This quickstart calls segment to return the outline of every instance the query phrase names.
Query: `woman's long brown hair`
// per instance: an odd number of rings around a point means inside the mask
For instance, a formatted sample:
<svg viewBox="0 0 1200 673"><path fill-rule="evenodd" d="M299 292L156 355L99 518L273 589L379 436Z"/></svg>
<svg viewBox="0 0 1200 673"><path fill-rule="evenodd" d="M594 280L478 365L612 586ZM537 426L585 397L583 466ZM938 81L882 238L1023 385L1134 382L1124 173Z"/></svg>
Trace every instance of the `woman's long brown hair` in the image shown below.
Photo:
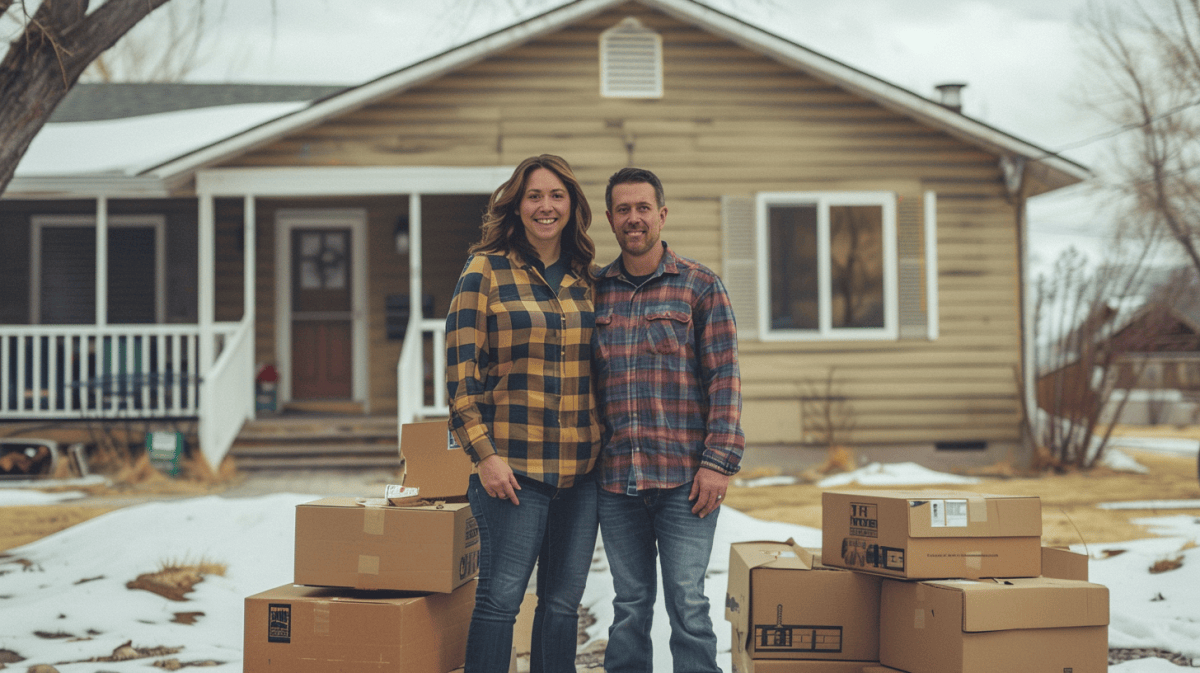
<svg viewBox="0 0 1200 673"><path fill-rule="evenodd" d="M520 253L527 261L538 259L538 255L526 236L519 210L529 175L538 168L544 168L552 172L562 181L569 195L572 210L570 218L562 233L561 244L562 252L570 256L570 265L573 272L591 286L594 280L591 272L595 256L595 246L587 232L591 222L591 210L581 187L567 161L557 155L544 154L527 158L518 165L511 177L494 191L483 219L481 240L469 247L469 253L499 254Z"/></svg>

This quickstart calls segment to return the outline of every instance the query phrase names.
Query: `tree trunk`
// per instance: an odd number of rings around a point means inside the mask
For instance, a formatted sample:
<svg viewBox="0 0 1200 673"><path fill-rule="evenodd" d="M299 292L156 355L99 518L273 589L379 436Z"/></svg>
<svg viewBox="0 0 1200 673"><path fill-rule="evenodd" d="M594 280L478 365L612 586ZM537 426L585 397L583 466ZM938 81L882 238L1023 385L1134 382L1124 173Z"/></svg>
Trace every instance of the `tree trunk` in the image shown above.
<svg viewBox="0 0 1200 673"><path fill-rule="evenodd" d="M87 66L148 14L170 0L108 0L91 14L87 14L88 0L44 0L27 22L23 33L11 43L0 67L0 195L6 188L14 174L17 165L34 138ZM0 0L0 6L12 5L12 0Z"/></svg>

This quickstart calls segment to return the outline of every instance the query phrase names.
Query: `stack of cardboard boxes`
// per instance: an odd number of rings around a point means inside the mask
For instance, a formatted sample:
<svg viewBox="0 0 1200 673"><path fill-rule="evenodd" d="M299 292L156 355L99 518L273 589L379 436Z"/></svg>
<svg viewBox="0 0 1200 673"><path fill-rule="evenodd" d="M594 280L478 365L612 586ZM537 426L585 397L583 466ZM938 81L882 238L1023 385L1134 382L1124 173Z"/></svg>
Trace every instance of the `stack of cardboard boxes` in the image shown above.
<svg viewBox="0 0 1200 673"><path fill-rule="evenodd" d="M296 510L294 582L245 598L244 671L251 673L274 671L293 673L366 670L399 673L445 673L463 665L467 633L473 606L479 551L478 532L465 495L472 466L462 449L451 441L445 421L404 425L401 432L401 451L407 465L404 481L378 498L326 498L299 505Z"/></svg>
<svg viewBox="0 0 1200 673"><path fill-rule="evenodd" d="M944 491L848 491L823 493L822 551L816 552L788 542L749 542L732 545L725 615L733 630L732 660L736 673L883 673L896 670L915 673L1102 673L1107 670L1108 589L1088 582L1085 556L1041 546L1041 510L1039 498Z"/></svg>

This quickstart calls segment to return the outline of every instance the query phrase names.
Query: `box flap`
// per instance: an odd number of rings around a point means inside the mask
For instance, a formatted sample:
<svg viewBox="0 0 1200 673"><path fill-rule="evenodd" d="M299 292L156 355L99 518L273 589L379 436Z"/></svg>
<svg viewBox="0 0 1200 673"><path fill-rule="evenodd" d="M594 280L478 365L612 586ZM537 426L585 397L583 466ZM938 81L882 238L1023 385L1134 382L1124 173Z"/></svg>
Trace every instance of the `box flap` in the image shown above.
<svg viewBox="0 0 1200 673"><path fill-rule="evenodd" d="M738 554L747 568L752 569L763 567L782 569L789 569L808 570L813 568L813 560L812 553L808 550L795 543L794 539L789 538L786 542L764 541L740 542L733 545L734 553Z"/></svg>
<svg viewBox="0 0 1200 673"><path fill-rule="evenodd" d="M448 424L444 420L402 425L400 436L401 453L405 462L406 473L403 487L417 489L415 493L409 492L409 496L416 500L442 500L460 496L465 496L473 466L470 459L449 433Z"/></svg>
<svg viewBox="0 0 1200 673"><path fill-rule="evenodd" d="M925 583L931 586L958 591L963 595L963 632L980 632L1027 629L1093 626L1103 626L1109 624L1109 597L1107 587L1082 581L1038 577L997 580L948 580Z"/></svg>
<svg viewBox="0 0 1200 673"><path fill-rule="evenodd" d="M1055 578L1088 581L1089 577L1089 557L1085 554L1078 553L1065 549L1046 547L1042 547L1041 554L1042 576Z"/></svg>

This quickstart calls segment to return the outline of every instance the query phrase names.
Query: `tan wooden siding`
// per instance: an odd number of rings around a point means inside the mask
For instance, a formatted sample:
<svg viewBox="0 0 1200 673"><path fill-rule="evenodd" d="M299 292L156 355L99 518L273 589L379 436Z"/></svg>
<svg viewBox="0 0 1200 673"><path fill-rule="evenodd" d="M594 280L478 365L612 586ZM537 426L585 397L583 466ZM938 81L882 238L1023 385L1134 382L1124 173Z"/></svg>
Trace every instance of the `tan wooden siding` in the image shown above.
<svg viewBox="0 0 1200 673"><path fill-rule="evenodd" d="M1005 200L998 158L810 76L642 6L627 4L247 154L229 165L445 165L513 165L532 153L559 153L572 163L592 205L599 264L619 254L604 217L603 192L608 175L629 163L652 168L665 180L669 212L664 238L679 252L721 271L721 196L747 197L761 191L890 190L917 204L926 189L938 195L939 340L853 342L742 343L741 356L747 412L746 434L750 444L809 442L802 424L772 424L771 415L791 407L798 415L806 379L822 380L831 368L849 395L855 421L854 442L886 443L964 440L1011 442L1018 440L1020 332L1015 208ZM664 97L652 100L604 99L599 96L598 35L630 14L664 37ZM382 343L373 317L372 405L394 404L392 385L374 377L394 376L394 348ZM372 256L372 310L406 282L376 271L376 265L395 265L382 250ZM427 256L425 265L458 273L462 250L437 262ZM427 228L426 254L439 256L445 249ZM372 219L372 241L382 246L387 223ZM477 221L456 238L469 241L477 235Z"/></svg>

